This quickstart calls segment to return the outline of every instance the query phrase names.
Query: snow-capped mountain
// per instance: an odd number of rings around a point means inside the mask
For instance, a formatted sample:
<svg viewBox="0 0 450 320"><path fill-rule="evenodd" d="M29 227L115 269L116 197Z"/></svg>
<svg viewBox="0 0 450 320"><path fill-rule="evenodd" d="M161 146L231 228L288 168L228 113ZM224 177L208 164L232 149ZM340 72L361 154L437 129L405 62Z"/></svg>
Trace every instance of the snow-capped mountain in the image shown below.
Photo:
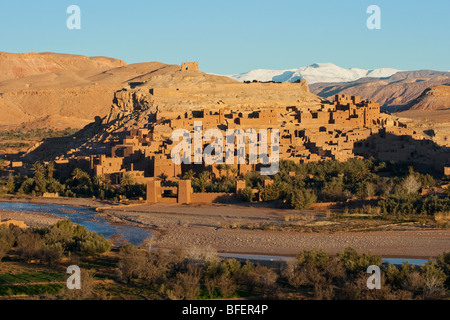
<svg viewBox="0 0 450 320"><path fill-rule="evenodd" d="M317 63L309 66L296 69L284 70L277 70L257 69L245 73L230 75L227 76L242 82L255 80L260 81L294 82L300 79L305 79L310 84L321 82L345 82L354 81L366 77L372 77L379 78L388 77L402 70L400 70L389 68L385 68L370 70L355 68L345 69L330 63Z"/></svg>

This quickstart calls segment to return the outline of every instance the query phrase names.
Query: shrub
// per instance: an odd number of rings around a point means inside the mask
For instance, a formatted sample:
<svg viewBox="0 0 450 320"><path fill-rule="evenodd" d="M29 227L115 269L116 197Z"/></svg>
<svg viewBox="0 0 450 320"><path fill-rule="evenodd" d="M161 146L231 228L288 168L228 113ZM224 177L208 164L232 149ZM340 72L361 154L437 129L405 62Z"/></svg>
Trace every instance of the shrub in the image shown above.
<svg viewBox="0 0 450 320"><path fill-rule="evenodd" d="M16 238L12 230L8 227L4 225L0 225L0 261L7 253L12 247L14 243L16 240Z"/></svg>
<svg viewBox="0 0 450 320"><path fill-rule="evenodd" d="M299 210L305 209L309 209L311 206L317 199L316 195L312 192L308 190L304 189L294 189L288 196L288 201L290 204L292 208Z"/></svg>
<svg viewBox="0 0 450 320"><path fill-rule="evenodd" d="M202 275L202 271L201 267L188 265L187 272L178 272L173 280L169 285L167 292L169 299L174 300L185 300L183 299L192 300L198 298L200 291L200 282Z"/></svg>
<svg viewBox="0 0 450 320"><path fill-rule="evenodd" d="M259 289L264 296L274 292L276 282L278 277L276 273L270 268L266 266L260 265L254 265L253 263L247 262L239 271L236 275L237 280L245 285L248 292L251 296L255 291L255 289Z"/></svg>
<svg viewBox="0 0 450 320"><path fill-rule="evenodd" d="M63 220L65 221L60 221L48 229L44 237L45 243L50 246L60 244L64 252L76 253L85 256L90 256L107 252L111 249L111 244L104 236L87 230L84 226L74 224L69 220Z"/></svg>
<svg viewBox="0 0 450 320"><path fill-rule="evenodd" d="M146 262L145 252L140 251L136 246L132 245L128 245L121 247L119 254L118 273L119 279L126 281L127 283L131 283L132 279L141 275L142 267Z"/></svg>
<svg viewBox="0 0 450 320"><path fill-rule="evenodd" d="M17 243L17 251L20 257L25 259L29 261L29 260L41 257L40 256L40 251L43 245L43 241L40 235L36 233L30 232L32 231L28 231L20 236L19 237Z"/></svg>
<svg viewBox="0 0 450 320"><path fill-rule="evenodd" d="M370 265L374 265L381 266L382 262L381 257L373 255L370 253L364 254L366 253L360 254L354 249L349 247L342 252L338 254L338 259L342 262L344 267L346 271L352 274L356 274L360 272L365 272Z"/></svg>
<svg viewBox="0 0 450 320"><path fill-rule="evenodd" d="M206 264L209 262L216 261L219 259L218 254L216 249L215 249L211 246L208 245L203 247L197 246L193 246L189 247L185 250L186 258L190 263L202 264Z"/></svg>
<svg viewBox="0 0 450 320"><path fill-rule="evenodd" d="M310 264L314 266L319 268L323 268L332 258L329 253L326 252L322 250L321 250L314 249L309 251L307 250L302 251L297 257L297 261L301 264Z"/></svg>
<svg viewBox="0 0 450 320"><path fill-rule="evenodd" d="M245 189L240 190L239 194L241 199L245 202L253 202L254 194L251 188L249 187L243 188Z"/></svg>
<svg viewBox="0 0 450 320"><path fill-rule="evenodd" d="M450 287L450 250L449 252L445 252L439 255L438 256L436 262L438 267L443 270L443 271L446 275L447 276L446 283L447 286Z"/></svg>
<svg viewBox="0 0 450 320"><path fill-rule="evenodd" d="M438 228L449 228L450 226L450 211L446 211L448 212L436 212L434 215L434 219Z"/></svg>
<svg viewBox="0 0 450 320"><path fill-rule="evenodd" d="M446 275L442 269L438 266L436 262L432 262L428 261L425 265L421 267L421 272L424 279L424 293L426 297L434 297L439 296L445 293L444 284L447 279Z"/></svg>

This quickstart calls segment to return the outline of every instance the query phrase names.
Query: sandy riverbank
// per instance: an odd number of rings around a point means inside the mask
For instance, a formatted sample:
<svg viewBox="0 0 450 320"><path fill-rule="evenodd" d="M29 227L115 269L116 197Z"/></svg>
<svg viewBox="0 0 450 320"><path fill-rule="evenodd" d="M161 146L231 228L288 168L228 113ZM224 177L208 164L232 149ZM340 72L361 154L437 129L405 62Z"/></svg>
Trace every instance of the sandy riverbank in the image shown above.
<svg viewBox="0 0 450 320"><path fill-rule="evenodd" d="M209 245L221 252L246 253L276 255L295 255L304 249L322 249L333 254L341 251L350 246L361 252L370 252L387 257L429 258L450 250L450 230L422 230L418 227L407 228L403 230L326 233L310 233L290 231L252 230L226 228L232 225L258 225L262 223L283 223L286 215L292 214L294 210L284 210L260 207L256 208L232 205L208 205L186 206L171 204L149 204L127 208L105 209L102 214L112 221L125 221L134 225L148 226L156 228L159 232L154 246L171 248L175 247L204 246ZM304 219L298 222L303 224L324 223L322 212L304 213Z"/></svg>

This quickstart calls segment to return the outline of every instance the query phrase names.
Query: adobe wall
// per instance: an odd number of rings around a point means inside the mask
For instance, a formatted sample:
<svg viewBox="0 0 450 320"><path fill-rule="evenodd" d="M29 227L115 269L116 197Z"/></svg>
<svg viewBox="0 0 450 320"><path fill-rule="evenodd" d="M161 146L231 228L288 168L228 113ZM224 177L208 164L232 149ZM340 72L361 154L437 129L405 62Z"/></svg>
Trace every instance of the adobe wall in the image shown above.
<svg viewBox="0 0 450 320"><path fill-rule="evenodd" d="M213 203L230 199L234 197L236 195L233 193L193 193L191 196L191 203Z"/></svg>
<svg viewBox="0 0 450 320"><path fill-rule="evenodd" d="M444 167L444 175L449 176L450 176L450 166L448 167Z"/></svg>
<svg viewBox="0 0 450 320"><path fill-rule="evenodd" d="M182 72L188 71L199 72L199 67L198 62L182 62L181 69Z"/></svg>

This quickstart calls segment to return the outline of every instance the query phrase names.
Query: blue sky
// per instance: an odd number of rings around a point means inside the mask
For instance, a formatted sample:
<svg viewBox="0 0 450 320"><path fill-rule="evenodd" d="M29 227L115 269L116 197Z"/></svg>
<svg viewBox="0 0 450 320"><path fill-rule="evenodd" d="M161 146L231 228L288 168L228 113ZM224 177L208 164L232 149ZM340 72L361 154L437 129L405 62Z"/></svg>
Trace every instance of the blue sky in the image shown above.
<svg viewBox="0 0 450 320"><path fill-rule="evenodd" d="M0 5L0 51L15 52L56 52L80 54L91 56L109 56L122 59L129 63L155 61L178 64L182 61L199 61L201 71L222 74L241 73L257 68L278 69L296 68L318 62L331 62L343 67L375 68L390 67L404 70L431 69L445 71L450 70L450 0L409 1L403 0L318 0L314 1L296 0L192 0L188 1L170 0L141 0L127 1L105 0L1 0ZM381 7L381 30L370 30L366 27L367 7L373 4ZM66 27L67 7L74 4L81 8L81 30L70 30Z"/></svg>

